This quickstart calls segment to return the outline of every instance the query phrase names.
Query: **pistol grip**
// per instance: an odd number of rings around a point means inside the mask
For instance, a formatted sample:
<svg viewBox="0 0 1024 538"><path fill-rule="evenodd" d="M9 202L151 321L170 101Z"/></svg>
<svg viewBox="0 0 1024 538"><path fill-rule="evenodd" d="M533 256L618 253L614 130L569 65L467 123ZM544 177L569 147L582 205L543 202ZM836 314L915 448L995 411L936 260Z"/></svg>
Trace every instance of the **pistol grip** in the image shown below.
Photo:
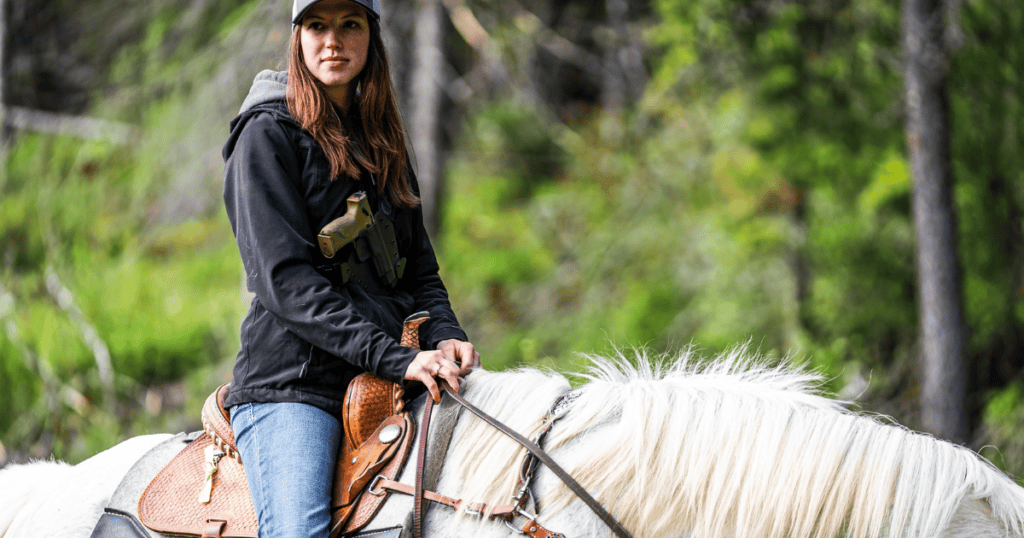
<svg viewBox="0 0 1024 538"><path fill-rule="evenodd" d="M362 230L370 226L373 222L373 218L365 192L357 192L347 199L346 214L332 221L321 230L317 238L322 254L329 259L334 257L339 250L355 239Z"/></svg>
<svg viewBox="0 0 1024 538"><path fill-rule="evenodd" d="M325 226L318 236L318 241L321 251L325 257L332 258L344 246L353 240L354 236L346 238L346 231L354 226L355 222L355 217L346 213L346 215L335 220Z"/></svg>

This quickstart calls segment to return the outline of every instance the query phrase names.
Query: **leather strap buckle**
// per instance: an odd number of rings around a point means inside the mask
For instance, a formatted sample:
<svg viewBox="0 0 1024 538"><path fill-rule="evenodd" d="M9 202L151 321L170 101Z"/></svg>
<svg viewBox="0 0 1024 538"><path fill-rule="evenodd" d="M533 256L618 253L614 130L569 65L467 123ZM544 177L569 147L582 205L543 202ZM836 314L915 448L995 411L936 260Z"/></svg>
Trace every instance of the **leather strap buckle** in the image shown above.
<svg viewBox="0 0 1024 538"><path fill-rule="evenodd" d="M526 534L525 528L527 523L536 521L536 516L531 514L520 508L516 508L504 521L506 526L518 534ZM521 525L515 524L515 518L518 516L526 519L526 524Z"/></svg>
<svg viewBox="0 0 1024 538"><path fill-rule="evenodd" d="M387 493L383 487L379 487L381 482L386 479L383 475L378 474L374 478L368 487L366 491L370 494L377 496L382 496Z"/></svg>

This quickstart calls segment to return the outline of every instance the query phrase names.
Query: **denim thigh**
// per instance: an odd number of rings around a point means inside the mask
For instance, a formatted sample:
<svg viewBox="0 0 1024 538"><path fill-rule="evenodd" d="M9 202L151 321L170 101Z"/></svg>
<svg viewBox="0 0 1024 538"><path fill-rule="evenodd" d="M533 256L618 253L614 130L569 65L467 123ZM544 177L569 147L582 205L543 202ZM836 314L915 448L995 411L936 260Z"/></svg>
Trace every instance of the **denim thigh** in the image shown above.
<svg viewBox="0 0 1024 538"><path fill-rule="evenodd" d="M248 403L231 407L230 415L237 448L242 459L259 525L259 538L327 538L329 533L331 491L341 434L341 422L332 415L311 405L299 403Z"/></svg>

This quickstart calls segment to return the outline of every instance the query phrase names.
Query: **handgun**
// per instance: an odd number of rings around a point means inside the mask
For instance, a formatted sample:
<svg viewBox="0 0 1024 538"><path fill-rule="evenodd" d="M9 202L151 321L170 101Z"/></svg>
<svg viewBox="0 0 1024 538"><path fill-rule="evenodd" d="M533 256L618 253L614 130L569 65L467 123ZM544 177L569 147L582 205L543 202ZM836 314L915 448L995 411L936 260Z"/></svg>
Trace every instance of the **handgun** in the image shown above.
<svg viewBox="0 0 1024 538"><path fill-rule="evenodd" d="M333 258L337 252L356 238L361 231L371 226L375 222L365 193L361 191L348 197L346 213L323 227L318 236L318 241L321 251L326 258Z"/></svg>

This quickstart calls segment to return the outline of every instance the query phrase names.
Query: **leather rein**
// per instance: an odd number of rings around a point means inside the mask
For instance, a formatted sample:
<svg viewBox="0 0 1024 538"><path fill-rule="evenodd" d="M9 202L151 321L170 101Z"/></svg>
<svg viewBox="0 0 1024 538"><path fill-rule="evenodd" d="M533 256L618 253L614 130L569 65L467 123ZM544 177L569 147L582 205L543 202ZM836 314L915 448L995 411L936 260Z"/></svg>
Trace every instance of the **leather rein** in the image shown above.
<svg viewBox="0 0 1024 538"><path fill-rule="evenodd" d="M491 517L504 519L506 524L515 531L536 538L552 538L565 536L544 529L536 520L536 516L529 514L524 508L529 494L529 483L539 462L546 466L620 538L632 538L631 534L592 496L538 445L553 423L563 414L559 410L567 401L563 395L546 418L535 443L467 401L449 386L447 382L440 381L440 388L458 403L485 422L514 440L529 451L520 471L520 483L517 494L513 498L513 504L490 508L482 505L472 505L467 508L469 512L478 513L489 511ZM422 538L423 499L441 503L457 509L463 502L424 490L422 479L427 443L427 432L434 401L428 396L424 410L417 464L416 483L412 492L414 499L413 537ZM389 481L383 481L388 483L380 484L380 488L410 493L407 486ZM510 521L517 515L528 519L521 528ZM375 486L371 484L371 493Z"/></svg>

